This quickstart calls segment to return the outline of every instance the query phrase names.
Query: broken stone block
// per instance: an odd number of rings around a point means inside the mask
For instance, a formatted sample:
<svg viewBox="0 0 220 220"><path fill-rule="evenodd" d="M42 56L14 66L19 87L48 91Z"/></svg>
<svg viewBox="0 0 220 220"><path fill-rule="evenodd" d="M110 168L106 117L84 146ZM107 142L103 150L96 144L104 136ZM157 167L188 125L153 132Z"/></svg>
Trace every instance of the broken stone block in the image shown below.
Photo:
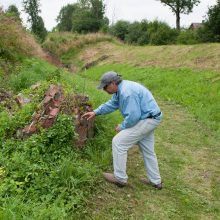
<svg viewBox="0 0 220 220"><path fill-rule="evenodd" d="M20 93L15 97L16 104L17 103L20 107L23 106L25 104L30 102L31 100L25 97Z"/></svg>

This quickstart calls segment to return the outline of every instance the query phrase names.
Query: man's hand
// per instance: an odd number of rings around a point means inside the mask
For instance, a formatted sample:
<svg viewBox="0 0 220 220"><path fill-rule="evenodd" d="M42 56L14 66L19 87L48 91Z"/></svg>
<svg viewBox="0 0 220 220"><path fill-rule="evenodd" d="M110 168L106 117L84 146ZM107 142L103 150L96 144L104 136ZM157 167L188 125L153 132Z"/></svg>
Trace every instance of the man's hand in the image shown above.
<svg viewBox="0 0 220 220"><path fill-rule="evenodd" d="M89 112L85 113L83 116L82 114L82 118L87 118L85 119L90 120L95 117L96 113L95 115L95 112Z"/></svg>
<svg viewBox="0 0 220 220"><path fill-rule="evenodd" d="M115 130L117 133L121 131L120 126L118 124L115 129Z"/></svg>

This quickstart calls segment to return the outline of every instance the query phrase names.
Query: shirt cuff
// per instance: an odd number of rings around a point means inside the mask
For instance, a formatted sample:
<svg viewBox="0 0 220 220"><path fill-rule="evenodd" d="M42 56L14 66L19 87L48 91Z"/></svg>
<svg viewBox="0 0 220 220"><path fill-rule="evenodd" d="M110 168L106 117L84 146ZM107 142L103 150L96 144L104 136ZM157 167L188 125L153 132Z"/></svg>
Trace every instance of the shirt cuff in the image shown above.
<svg viewBox="0 0 220 220"><path fill-rule="evenodd" d="M125 129L125 127L121 124L118 125L118 126L120 130L120 131Z"/></svg>
<svg viewBox="0 0 220 220"><path fill-rule="evenodd" d="M95 112L96 115L100 115L99 111L100 110L96 109L92 111Z"/></svg>

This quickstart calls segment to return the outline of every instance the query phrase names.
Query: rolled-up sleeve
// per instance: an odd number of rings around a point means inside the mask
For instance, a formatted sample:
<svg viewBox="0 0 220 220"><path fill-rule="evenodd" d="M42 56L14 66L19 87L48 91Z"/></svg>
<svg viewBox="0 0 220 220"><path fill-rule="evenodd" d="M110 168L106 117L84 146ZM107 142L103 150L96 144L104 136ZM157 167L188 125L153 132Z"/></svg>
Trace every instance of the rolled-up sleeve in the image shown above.
<svg viewBox="0 0 220 220"><path fill-rule="evenodd" d="M101 105L96 109L94 111L96 115L102 115L110 113L118 109L119 108L119 104L118 99L116 96L117 95L113 95L111 99L112 100L110 100L105 103Z"/></svg>
<svg viewBox="0 0 220 220"><path fill-rule="evenodd" d="M132 127L133 126L140 120L141 116L141 112L139 100L137 96L136 96L130 95L132 96L125 97L127 98L123 100L122 107L122 113L124 116L124 120L119 126L121 130Z"/></svg>

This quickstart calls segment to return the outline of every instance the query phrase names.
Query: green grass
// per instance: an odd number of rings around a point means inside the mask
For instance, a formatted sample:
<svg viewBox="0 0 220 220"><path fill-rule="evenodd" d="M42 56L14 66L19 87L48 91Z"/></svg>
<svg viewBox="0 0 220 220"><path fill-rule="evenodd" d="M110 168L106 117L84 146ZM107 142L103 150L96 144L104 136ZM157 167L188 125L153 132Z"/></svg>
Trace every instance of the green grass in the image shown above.
<svg viewBox="0 0 220 220"><path fill-rule="evenodd" d="M73 75L39 60L35 59L27 59L18 69L9 76L8 87L16 93L20 92L25 95L32 94L33 102L20 109L14 103L10 111L1 105L0 125L0 219L121 219L218 219L220 214L219 205L220 194L219 151L219 127L220 115L219 106L220 88L218 72L146 67L141 68L122 64L112 64L94 67L78 75ZM96 118L95 137L90 140L82 151L75 149L72 142L75 137L74 129L69 116L61 115L54 127L46 131L42 131L28 139L21 140L16 137L16 130L29 123L34 110L40 103L47 88L52 83L59 83L64 87L65 93L78 93L88 95L94 108L111 98L104 92L96 89L100 77L104 72L114 70L122 74L123 78L140 82L150 89L164 112L164 120L156 132L156 148L162 177L166 187L160 192L139 184L139 178L145 174L142 159L136 148L129 153L128 164L128 171L130 187L120 189L104 182L101 175L102 171L112 170L111 141L115 134L114 127L123 119L118 112ZM41 87L33 91L28 87L40 80ZM69 53L66 58L71 60L71 56L78 57L74 54ZM143 58L144 54L139 54Z"/></svg>

